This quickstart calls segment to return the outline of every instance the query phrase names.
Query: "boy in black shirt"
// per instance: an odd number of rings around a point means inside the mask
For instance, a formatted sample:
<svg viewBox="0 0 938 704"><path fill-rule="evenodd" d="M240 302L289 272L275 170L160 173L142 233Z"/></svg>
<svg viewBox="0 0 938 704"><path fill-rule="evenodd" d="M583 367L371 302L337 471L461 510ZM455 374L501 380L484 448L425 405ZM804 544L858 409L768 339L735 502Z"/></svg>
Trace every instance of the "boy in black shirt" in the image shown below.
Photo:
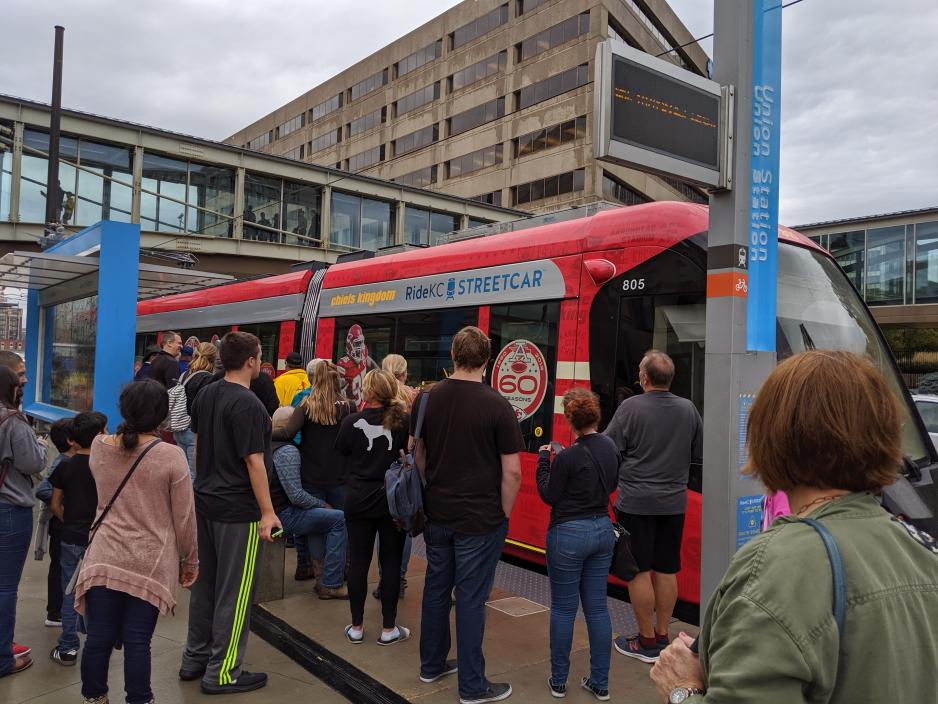
<svg viewBox="0 0 938 704"><path fill-rule="evenodd" d="M271 418L249 387L261 371L261 347L257 336L242 332L230 332L221 340L220 357L226 373L223 379L202 388L192 405L191 428L195 436L195 502L198 531L200 574L191 591L188 635L179 675L182 680L202 679L202 692L213 694L250 691L265 686L268 675L242 670L241 665L246 648L260 540L271 541L272 531L283 528L273 509L269 488L271 465Z"/></svg>
<svg viewBox="0 0 938 704"><path fill-rule="evenodd" d="M63 596L61 613L62 631L57 645L49 655L53 661L65 666L72 666L76 663L80 642L77 631L77 615L74 609L74 595L64 593L77 567L87 545L89 531L96 513L98 499L96 487L89 465L90 448L96 435L106 432L107 418L101 413L92 411L76 414L69 432L68 442L75 455L63 460L49 480L53 488L51 510L63 524L61 542L61 581Z"/></svg>

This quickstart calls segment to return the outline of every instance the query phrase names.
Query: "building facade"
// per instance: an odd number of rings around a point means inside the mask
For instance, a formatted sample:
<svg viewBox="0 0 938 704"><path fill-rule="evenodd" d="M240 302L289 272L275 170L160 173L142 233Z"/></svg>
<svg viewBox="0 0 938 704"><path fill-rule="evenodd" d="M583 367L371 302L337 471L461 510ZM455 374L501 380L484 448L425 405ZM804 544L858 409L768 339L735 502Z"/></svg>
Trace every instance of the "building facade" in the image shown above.
<svg viewBox="0 0 938 704"><path fill-rule="evenodd" d="M923 374L938 371L938 206L922 209L802 225L794 227L830 251L869 306L892 349L908 384L914 388Z"/></svg>
<svg viewBox="0 0 938 704"><path fill-rule="evenodd" d="M467 0L231 136L227 142L244 148L353 171L493 204L545 212L601 200L630 204L654 200L690 200L706 203L705 193L685 183L595 161L593 157L593 67L597 43L613 36L639 49L667 59L705 76L709 59L664 0ZM405 240L415 240L410 229Z"/></svg>
<svg viewBox="0 0 938 704"><path fill-rule="evenodd" d="M371 250L403 243L405 231L417 234L418 244L429 244L452 231L525 217L525 212L267 154L109 118L64 109L61 125L58 220L68 233L102 220L140 223L142 256L237 276L284 272L295 262L313 260L332 262L341 253L362 249ZM50 109L46 104L0 95L0 255L13 250L37 250L45 218Z"/></svg>
<svg viewBox="0 0 938 704"><path fill-rule="evenodd" d="M23 321L23 310L16 304L0 300L0 351L14 351L20 353L24 352L24 343L25 339Z"/></svg>

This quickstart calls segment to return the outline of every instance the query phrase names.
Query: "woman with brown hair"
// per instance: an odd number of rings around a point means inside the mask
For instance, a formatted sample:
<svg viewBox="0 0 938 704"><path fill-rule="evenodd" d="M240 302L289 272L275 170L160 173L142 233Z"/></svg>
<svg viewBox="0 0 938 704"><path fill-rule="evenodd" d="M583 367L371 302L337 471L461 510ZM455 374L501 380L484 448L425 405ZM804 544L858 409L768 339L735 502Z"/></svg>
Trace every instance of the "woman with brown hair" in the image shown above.
<svg viewBox="0 0 938 704"><path fill-rule="evenodd" d="M546 555L551 591L551 618L550 629L551 675L548 679L549 690L554 697L565 697L574 622L581 601L590 641L590 675L581 679L581 686L600 700L609 700L608 683L612 633L606 598L606 588L615 540L609 514L609 496L616 489L620 457L615 443L608 437L597 432L600 416L598 396L587 388L575 388L566 392L563 398L564 415L576 438L574 445L562 450L551 459L551 445L540 447L536 475L538 491L541 499L552 507L547 537Z"/></svg>
<svg viewBox="0 0 938 704"><path fill-rule="evenodd" d="M301 459L301 483L304 490L324 503L327 508L343 510L345 503L345 458L334 448L341 421L354 411L354 405L340 394L341 374L332 361L320 360L313 370L310 392L294 410L285 427L273 430L273 439L280 441L293 439L298 434ZM316 577L326 549L322 537L314 536L309 540L297 539L297 564L295 580L304 580Z"/></svg>
<svg viewBox="0 0 938 704"><path fill-rule="evenodd" d="M346 636L351 643L363 642L363 613L367 590L367 580L377 535L380 539L379 558L382 567L381 592L383 630L378 640L378 645L388 645L405 640L410 636L410 630L396 624L399 580L405 536L391 517L385 489L385 473L407 445L409 420L405 404L399 399L398 381L387 371L373 370L366 374L363 383L364 409L343 419L336 441L336 448L347 460L348 479L345 508L350 558L348 581L352 622L346 629Z"/></svg>
<svg viewBox="0 0 938 704"><path fill-rule="evenodd" d="M901 465L900 410L892 392L869 360L844 351L811 351L784 360L769 376L758 393L748 420L749 458L745 471L772 491L785 491L793 511L738 550L709 604L699 642L699 658L690 648L693 640L684 633L664 651L650 674L666 702L751 703L935 701L934 673L938 666L938 555L931 539L885 511L876 496L895 480Z"/></svg>

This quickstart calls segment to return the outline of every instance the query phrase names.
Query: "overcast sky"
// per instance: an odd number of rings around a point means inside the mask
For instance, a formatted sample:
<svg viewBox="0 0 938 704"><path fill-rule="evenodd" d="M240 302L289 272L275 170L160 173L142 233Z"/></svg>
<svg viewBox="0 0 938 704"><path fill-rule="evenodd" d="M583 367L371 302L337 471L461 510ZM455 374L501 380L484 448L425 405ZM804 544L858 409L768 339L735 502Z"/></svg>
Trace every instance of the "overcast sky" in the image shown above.
<svg viewBox="0 0 938 704"><path fill-rule="evenodd" d="M163 0L159 2L10 0L4 6L0 35L5 60L0 63L0 92L45 101L50 99L53 24L66 26L63 104L71 108L220 140L457 3L452 0L391 0L383 3L287 2L276 0L258 3L212 0ZM781 221L792 224L938 205L935 170L938 163L938 3L933 0L840 0L806 0L785 10L783 59ZM712 0L671 0L672 5L696 37L712 32Z"/></svg>

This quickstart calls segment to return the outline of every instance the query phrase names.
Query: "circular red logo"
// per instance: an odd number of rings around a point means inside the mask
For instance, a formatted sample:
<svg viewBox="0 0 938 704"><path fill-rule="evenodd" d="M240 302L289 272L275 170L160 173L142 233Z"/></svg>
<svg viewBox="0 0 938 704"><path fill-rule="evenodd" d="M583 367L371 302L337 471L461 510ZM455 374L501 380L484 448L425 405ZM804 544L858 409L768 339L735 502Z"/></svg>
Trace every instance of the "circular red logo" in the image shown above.
<svg viewBox="0 0 938 704"><path fill-rule="evenodd" d="M544 355L534 343L524 339L519 339L510 342L501 350L494 363L492 382L492 386L507 399L514 409L519 422L533 415L543 402L547 387L547 371Z"/></svg>

